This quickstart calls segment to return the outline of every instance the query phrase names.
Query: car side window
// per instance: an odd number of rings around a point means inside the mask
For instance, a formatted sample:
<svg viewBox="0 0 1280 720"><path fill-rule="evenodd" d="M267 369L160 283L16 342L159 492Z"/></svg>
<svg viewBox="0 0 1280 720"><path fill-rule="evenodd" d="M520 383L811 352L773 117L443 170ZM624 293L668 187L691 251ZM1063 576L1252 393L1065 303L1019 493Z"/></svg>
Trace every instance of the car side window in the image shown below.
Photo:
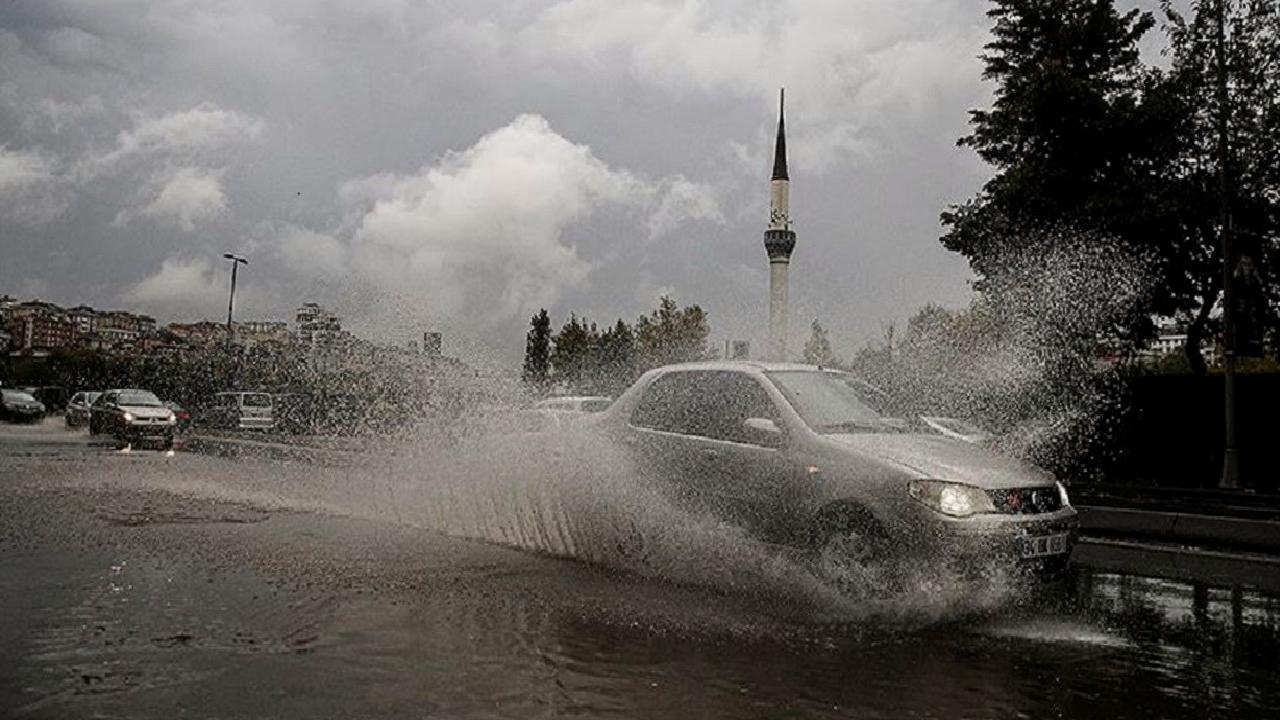
<svg viewBox="0 0 1280 720"><path fill-rule="evenodd" d="M777 420L778 415L776 407L762 386L747 374L729 371L687 371L669 373L655 380L646 390L632 415L632 425L651 429L741 443L760 444L760 437L745 427L744 422L747 418L758 417Z"/></svg>
<svg viewBox="0 0 1280 720"><path fill-rule="evenodd" d="M631 423L636 426L660 431L684 434L697 434L699 420L691 393L696 391L698 373L688 372L672 372L663 375L653 381L645 390L631 417Z"/></svg>
<svg viewBox="0 0 1280 720"><path fill-rule="evenodd" d="M705 419L705 435L714 439L751 444L762 444L759 432L746 427L744 423L750 418L778 419L777 408L767 392L758 381L746 373L725 371L709 373L702 389Z"/></svg>

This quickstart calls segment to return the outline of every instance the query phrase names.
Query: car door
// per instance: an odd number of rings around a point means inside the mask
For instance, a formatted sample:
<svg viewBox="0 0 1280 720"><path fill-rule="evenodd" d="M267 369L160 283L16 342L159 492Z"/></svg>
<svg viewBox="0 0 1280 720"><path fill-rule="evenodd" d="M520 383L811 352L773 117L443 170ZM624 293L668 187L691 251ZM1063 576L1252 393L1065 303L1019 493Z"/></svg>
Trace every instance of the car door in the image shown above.
<svg viewBox="0 0 1280 720"><path fill-rule="evenodd" d="M672 371L660 375L646 387L630 417L625 441L631 467L626 469L636 475L642 483L656 487L686 509L704 512L712 503L706 486L698 476L702 463L699 454L702 449L696 435L700 418L697 391L701 373L694 371Z"/></svg>
<svg viewBox="0 0 1280 720"><path fill-rule="evenodd" d="M745 422L753 418L769 420L781 428L781 416L774 400L753 375L738 371L710 371L701 378L699 392L702 417L697 438L699 467L697 471L718 515L744 529L757 538L771 542L783 542L790 538L799 508L796 496L804 480L803 473L787 452L785 436L750 427Z"/></svg>

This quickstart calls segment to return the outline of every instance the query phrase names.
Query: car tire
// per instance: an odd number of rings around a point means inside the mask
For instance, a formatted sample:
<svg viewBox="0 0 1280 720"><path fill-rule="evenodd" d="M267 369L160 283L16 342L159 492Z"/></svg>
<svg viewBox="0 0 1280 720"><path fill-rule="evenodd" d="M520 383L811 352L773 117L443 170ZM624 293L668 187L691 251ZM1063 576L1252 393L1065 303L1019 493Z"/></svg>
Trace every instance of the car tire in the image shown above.
<svg viewBox="0 0 1280 720"><path fill-rule="evenodd" d="M821 514L813 526L810 542L811 548L818 556L834 553L861 564L884 559L889 551L889 538L883 527L868 510L860 506L843 504L831 508Z"/></svg>

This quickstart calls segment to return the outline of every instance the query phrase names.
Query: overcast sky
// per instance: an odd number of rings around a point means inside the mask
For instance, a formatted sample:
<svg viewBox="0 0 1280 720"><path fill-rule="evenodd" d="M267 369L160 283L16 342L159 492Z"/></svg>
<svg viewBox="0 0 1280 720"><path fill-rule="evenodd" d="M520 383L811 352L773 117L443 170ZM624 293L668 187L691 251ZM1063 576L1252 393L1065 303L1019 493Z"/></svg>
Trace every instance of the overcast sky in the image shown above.
<svg viewBox="0 0 1280 720"><path fill-rule="evenodd" d="M971 151L954 147L966 130L967 112L990 97L976 58L990 31L984 0L358 0L3 0L0 4L0 292L73 304L136 308L165 321L223 317L228 275L223 251L246 254L236 312L241 319L289 319L303 300L330 304L360 336L406 342L429 328L446 332L446 350L474 361L515 362L530 315L545 305L557 326L571 310L603 322L644 313L665 292L709 311L715 341L749 337L761 349L766 316L767 261L762 245L778 88L786 85L793 213L798 239L791 270L792 347L799 348L815 316L829 328L839 353L850 352L927 301L958 307L970 298L968 265L938 244L938 212L972 195L990 174Z"/></svg>

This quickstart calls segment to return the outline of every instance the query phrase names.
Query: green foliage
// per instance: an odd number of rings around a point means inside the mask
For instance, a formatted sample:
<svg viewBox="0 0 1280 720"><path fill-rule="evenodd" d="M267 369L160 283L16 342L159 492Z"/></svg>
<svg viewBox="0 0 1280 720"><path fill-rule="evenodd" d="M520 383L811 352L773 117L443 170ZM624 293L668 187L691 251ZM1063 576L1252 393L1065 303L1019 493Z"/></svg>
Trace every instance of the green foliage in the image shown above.
<svg viewBox="0 0 1280 720"><path fill-rule="evenodd" d="M525 382L531 385L541 387L548 381L551 334L549 316L545 308L531 318L531 328L526 337L526 350L523 368L523 377Z"/></svg>
<svg viewBox="0 0 1280 720"><path fill-rule="evenodd" d="M544 377L547 384L559 384L574 392L616 396L628 387L643 371L659 365L705 359L710 356L707 346L709 328L705 313L697 305L680 309L672 299L664 297L655 311L638 319L635 328L620 318L601 333L595 323L573 314L557 333L550 336L551 351L547 357L551 372ZM526 353L526 380L530 364Z"/></svg>
<svg viewBox="0 0 1280 720"><path fill-rule="evenodd" d="M597 350L600 343L600 335L594 323L588 324L585 319L580 321L576 316L571 314L570 319L553 338L553 349L550 356L550 362L557 380L577 389L584 389L593 378L598 364Z"/></svg>
<svg viewBox="0 0 1280 720"><path fill-rule="evenodd" d="M827 331L823 328L819 321L815 318L811 325L811 335L803 350L803 363L831 368L835 363L835 358L832 350Z"/></svg>
<svg viewBox="0 0 1280 720"><path fill-rule="evenodd" d="M1206 370L1198 349L1211 327L1210 313L1221 293L1221 240L1217 198L1219 162L1216 124L1224 107L1218 98L1214 37L1217 2L1196 3L1189 21L1164 3L1172 62L1166 70L1141 65L1137 44L1155 24L1150 13L1116 11L1114 0L992 0L993 38L984 55L984 78L996 82L992 107L972 112L972 132L959 143L972 148L997 171L978 196L943 213L943 245L968 257L982 288L1014 258L1048 254L1063 241L1116 248L1128 257L1143 257L1153 275L1144 296L1116 326L1095 328L1139 344L1152 336L1151 315L1174 316L1188 320L1187 356L1194 372ZM1258 336L1277 327L1280 257L1280 139L1280 10L1275 0L1227 2L1228 155L1232 213L1238 246L1256 271L1239 312Z"/></svg>
<svg viewBox="0 0 1280 720"><path fill-rule="evenodd" d="M636 341L640 367L644 370L668 364L709 359L710 353L707 343L710 330L705 312L697 304L680 309L672 298L665 296L660 299L659 307L647 316L641 316L636 322Z"/></svg>

